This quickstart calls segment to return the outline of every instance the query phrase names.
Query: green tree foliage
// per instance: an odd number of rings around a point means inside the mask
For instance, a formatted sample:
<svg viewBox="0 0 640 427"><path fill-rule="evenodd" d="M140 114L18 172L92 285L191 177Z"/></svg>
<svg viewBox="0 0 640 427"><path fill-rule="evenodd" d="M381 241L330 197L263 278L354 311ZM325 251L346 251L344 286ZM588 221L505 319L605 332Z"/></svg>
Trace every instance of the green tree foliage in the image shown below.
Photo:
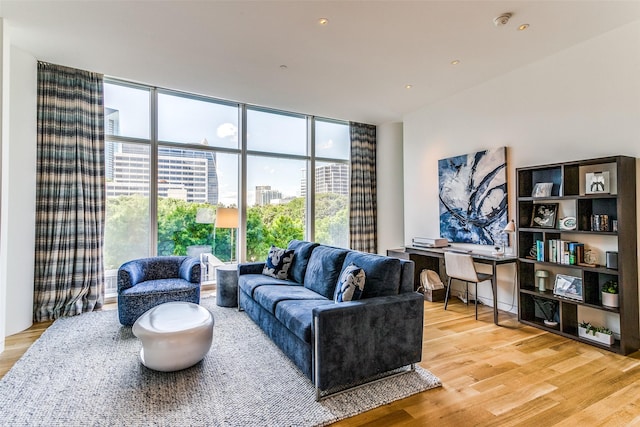
<svg viewBox="0 0 640 427"><path fill-rule="evenodd" d="M108 199L106 212L104 258L105 269L110 270L116 269L126 261L148 255L149 251L149 209L148 198L142 196L135 195L131 196L122 196Z"/></svg>
<svg viewBox="0 0 640 427"><path fill-rule="evenodd" d="M158 203L158 255L186 255L188 246L200 245L211 246L214 254L223 261L229 261L232 253L231 229L214 229L213 224L198 224L195 220L198 208L209 207L209 205L168 198L159 198ZM148 255L149 206L147 197L139 196L121 196L108 199L105 235L105 269L115 269L128 260ZM258 206L247 208L247 259L257 261L265 259L271 245L285 248L291 239L304 239L305 209L305 198L299 197L285 204ZM334 194L317 194L316 199L316 241L337 246L348 247L348 200L346 196Z"/></svg>

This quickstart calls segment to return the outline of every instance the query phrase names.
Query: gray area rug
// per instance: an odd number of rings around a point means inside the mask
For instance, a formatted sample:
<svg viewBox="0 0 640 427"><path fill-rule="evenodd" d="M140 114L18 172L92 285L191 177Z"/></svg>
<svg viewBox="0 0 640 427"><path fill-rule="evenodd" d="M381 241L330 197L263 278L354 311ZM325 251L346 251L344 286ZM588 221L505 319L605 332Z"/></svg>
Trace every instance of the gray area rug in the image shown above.
<svg viewBox="0 0 640 427"><path fill-rule="evenodd" d="M8 426L275 426L302 426L325 425L440 385L440 380L424 369L417 367L416 371L385 380L317 402L312 384L247 316L233 308L223 308L215 305L215 298L207 298L200 302L214 314L214 336L212 348L202 362L188 369L171 373L154 372L141 365L138 358L141 343L131 334L131 328L119 325L116 311L95 312L57 320L32 346L0 382L0 424Z"/></svg>

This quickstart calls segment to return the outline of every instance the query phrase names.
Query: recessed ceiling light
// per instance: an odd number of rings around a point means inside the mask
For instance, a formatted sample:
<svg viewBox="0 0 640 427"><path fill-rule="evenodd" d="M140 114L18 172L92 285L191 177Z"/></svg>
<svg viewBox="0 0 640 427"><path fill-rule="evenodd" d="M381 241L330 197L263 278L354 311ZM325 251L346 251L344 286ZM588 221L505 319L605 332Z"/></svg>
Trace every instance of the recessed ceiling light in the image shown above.
<svg viewBox="0 0 640 427"><path fill-rule="evenodd" d="M318 21L319 24L322 25L327 25L329 22L330 21L326 18L320 18Z"/></svg>
<svg viewBox="0 0 640 427"><path fill-rule="evenodd" d="M288 68L287 65L283 65L285 64L281 65L280 64L280 69L285 70Z"/></svg>
<svg viewBox="0 0 640 427"><path fill-rule="evenodd" d="M451 65L456 65L460 64L460 60L456 60L458 59L451 61Z"/></svg>
<svg viewBox="0 0 640 427"><path fill-rule="evenodd" d="M529 24L521 24L518 28L519 31L523 31L527 29L529 26Z"/></svg>
<svg viewBox="0 0 640 427"><path fill-rule="evenodd" d="M405 89L410 89L414 86L410 84L406 84L405 87Z"/></svg>

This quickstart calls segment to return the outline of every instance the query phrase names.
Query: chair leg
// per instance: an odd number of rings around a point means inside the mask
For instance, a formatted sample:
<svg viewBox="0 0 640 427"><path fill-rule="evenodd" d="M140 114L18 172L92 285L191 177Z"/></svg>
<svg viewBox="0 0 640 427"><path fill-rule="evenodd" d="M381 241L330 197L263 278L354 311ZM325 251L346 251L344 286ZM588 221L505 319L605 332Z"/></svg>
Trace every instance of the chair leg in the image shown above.
<svg viewBox="0 0 640 427"><path fill-rule="evenodd" d="M466 297L465 295L466 301L466 305L468 306L469 295L468 288L468 282L465 282L466 290Z"/></svg>
<svg viewBox="0 0 640 427"><path fill-rule="evenodd" d="M451 277L448 278L446 293L445 291L445 301L444 308L446 311L447 307L450 294L451 282Z"/></svg>
<svg viewBox="0 0 640 427"><path fill-rule="evenodd" d="M475 286L475 318L477 321L478 317L478 300L477 289L478 285L476 281Z"/></svg>

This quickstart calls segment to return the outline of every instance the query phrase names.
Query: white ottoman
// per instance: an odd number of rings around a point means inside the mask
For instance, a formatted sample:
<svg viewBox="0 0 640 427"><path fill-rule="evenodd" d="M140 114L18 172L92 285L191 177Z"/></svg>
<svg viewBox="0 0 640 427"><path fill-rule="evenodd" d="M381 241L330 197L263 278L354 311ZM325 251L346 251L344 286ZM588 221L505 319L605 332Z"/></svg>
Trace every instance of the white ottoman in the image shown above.
<svg viewBox="0 0 640 427"><path fill-rule="evenodd" d="M151 369L164 372L175 371L187 368L201 361L211 347L214 321L210 312L199 305L188 302L168 302L152 308L137 319L132 328L133 334L142 341L142 347L140 354L140 359L143 365Z"/></svg>

